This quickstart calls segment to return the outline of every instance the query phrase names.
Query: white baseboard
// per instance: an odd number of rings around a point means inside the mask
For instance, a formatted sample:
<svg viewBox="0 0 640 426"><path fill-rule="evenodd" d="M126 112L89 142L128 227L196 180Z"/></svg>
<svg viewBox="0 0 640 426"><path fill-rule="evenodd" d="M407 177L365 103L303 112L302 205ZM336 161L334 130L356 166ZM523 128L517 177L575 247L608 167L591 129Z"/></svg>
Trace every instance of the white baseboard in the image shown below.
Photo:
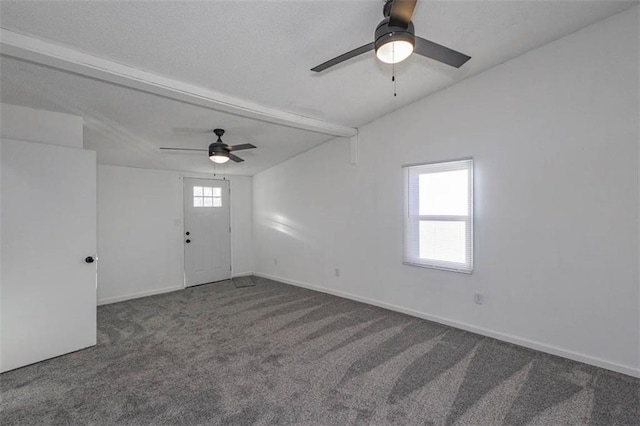
<svg viewBox="0 0 640 426"><path fill-rule="evenodd" d="M151 290L142 292L132 293L126 295L100 299L96 302L98 306L114 303L120 302L133 299L155 295L184 289L181 285L176 287L169 287L158 289Z"/></svg>
<svg viewBox="0 0 640 426"><path fill-rule="evenodd" d="M186 287L178 286L169 287L141 292L133 293L126 295L100 299L96 302L98 306L134 299L170 292L175 291L182 290ZM234 273L232 278L237 278L247 276L252 276L254 272L242 272L240 273Z"/></svg>
<svg viewBox="0 0 640 426"><path fill-rule="evenodd" d="M579 353L538 342L456 321L432 315L422 312L348 293L271 275L255 272L255 276L261 277L317 291L376 306L464 330L503 341L554 355L581 362L635 377L640 378L640 369L611 362Z"/></svg>

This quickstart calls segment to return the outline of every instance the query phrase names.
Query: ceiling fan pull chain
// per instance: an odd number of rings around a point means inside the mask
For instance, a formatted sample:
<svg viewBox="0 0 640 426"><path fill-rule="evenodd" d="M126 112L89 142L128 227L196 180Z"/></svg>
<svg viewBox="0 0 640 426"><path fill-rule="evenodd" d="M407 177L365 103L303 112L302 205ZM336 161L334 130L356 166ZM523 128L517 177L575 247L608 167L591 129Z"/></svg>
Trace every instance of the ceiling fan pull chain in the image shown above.
<svg viewBox="0 0 640 426"><path fill-rule="evenodd" d="M395 43L392 43L392 77L393 87L394 97L398 96L397 95L397 88L395 76L395 69L396 65L395 56Z"/></svg>
<svg viewBox="0 0 640 426"><path fill-rule="evenodd" d="M395 75L395 64L393 64L392 79L393 85L394 97L398 96L397 95L397 85Z"/></svg>

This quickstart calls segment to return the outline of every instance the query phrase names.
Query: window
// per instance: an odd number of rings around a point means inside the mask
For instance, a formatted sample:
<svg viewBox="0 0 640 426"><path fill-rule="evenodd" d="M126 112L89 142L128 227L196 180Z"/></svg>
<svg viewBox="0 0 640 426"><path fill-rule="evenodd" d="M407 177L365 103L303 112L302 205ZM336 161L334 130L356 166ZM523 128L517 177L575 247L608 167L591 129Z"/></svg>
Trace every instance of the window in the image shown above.
<svg viewBox="0 0 640 426"><path fill-rule="evenodd" d="M209 187L193 186L193 207L222 207L222 189L219 187Z"/></svg>
<svg viewBox="0 0 640 426"><path fill-rule="evenodd" d="M473 159L418 165L405 167L405 243L404 264L471 273L473 269Z"/></svg>

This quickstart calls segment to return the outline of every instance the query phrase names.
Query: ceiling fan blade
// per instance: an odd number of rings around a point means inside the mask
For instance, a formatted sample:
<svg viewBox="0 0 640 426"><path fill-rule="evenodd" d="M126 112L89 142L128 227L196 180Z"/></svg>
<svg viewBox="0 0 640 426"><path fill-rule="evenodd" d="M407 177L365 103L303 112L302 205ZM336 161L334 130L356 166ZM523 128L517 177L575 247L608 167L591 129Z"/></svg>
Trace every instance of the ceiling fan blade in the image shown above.
<svg viewBox="0 0 640 426"><path fill-rule="evenodd" d="M414 52L426 57L433 59L456 68L459 68L472 57L469 56L423 38L416 36L415 39L415 43Z"/></svg>
<svg viewBox="0 0 640 426"><path fill-rule="evenodd" d="M230 151L235 151L240 150L257 148L257 147L249 143L245 143L247 144L242 144L231 146L227 146L227 150Z"/></svg>
<svg viewBox="0 0 640 426"><path fill-rule="evenodd" d="M389 26L397 26L407 28L411 20L417 0L393 0L391 7L389 18Z"/></svg>
<svg viewBox="0 0 640 426"><path fill-rule="evenodd" d="M320 72L328 68L338 64L359 55L367 52L374 49L375 47L374 43L372 42L348 52L330 60L323 63L311 69L311 71Z"/></svg>
<svg viewBox="0 0 640 426"><path fill-rule="evenodd" d="M242 162L245 160L233 154L229 154L229 159L230 159L237 163Z"/></svg>
<svg viewBox="0 0 640 426"><path fill-rule="evenodd" d="M192 151L202 151L206 152L209 150L205 149L199 149L181 148L162 147L158 148L161 150L173 150Z"/></svg>

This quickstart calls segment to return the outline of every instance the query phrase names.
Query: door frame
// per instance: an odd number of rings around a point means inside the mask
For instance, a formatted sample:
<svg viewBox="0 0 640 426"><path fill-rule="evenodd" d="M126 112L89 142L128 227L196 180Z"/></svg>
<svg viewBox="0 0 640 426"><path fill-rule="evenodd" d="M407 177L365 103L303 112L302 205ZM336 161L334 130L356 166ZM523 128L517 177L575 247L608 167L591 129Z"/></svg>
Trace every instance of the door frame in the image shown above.
<svg viewBox="0 0 640 426"><path fill-rule="evenodd" d="M232 195L232 179L213 177L203 177L202 175L188 174L179 175L180 189L180 197L181 207L180 211L181 229L181 236L183 244L182 256L181 260L183 273L182 289L187 289L186 264L186 257L184 239L186 230L185 223L184 186L184 179L198 179L212 181L224 181L229 183L229 213L230 235L230 241L229 245L230 255L231 276L230 279L234 279L234 240L233 236L234 232L234 221Z"/></svg>

